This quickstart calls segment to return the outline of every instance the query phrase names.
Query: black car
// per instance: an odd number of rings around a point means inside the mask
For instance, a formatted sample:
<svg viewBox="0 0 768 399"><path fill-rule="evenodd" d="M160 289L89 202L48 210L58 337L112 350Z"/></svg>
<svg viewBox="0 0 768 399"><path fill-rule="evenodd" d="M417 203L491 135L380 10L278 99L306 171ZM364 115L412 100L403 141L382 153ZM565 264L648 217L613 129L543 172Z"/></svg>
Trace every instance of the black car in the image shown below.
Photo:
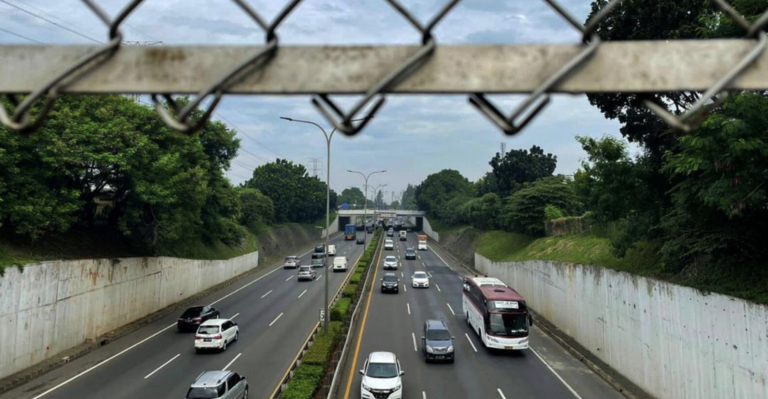
<svg viewBox="0 0 768 399"><path fill-rule="evenodd" d="M445 323L441 320L436 320L426 320L423 330L422 341L422 352L427 362L431 360L445 360L453 364L455 358L455 353L453 345L454 338L449 331Z"/></svg>
<svg viewBox="0 0 768 399"><path fill-rule="evenodd" d="M416 250L412 247L408 247L405 252L405 256L406 260L415 260L417 255L416 254Z"/></svg>
<svg viewBox="0 0 768 399"><path fill-rule="evenodd" d="M358 236L356 240L356 244L365 244L365 237L363 236Z"/></svg>
<svg viewBox="0 0 768 399"><path fill-rule="evenodd" d="M386 273L381 280L381 292L392 292L399 293L399 280L394 273Z"/></svg>
<svg viewBox="0 0 768 399"><path fill-rule="evenodd" d="M314 251L316 253L324 253L325 251L325 245L323 244L319 244L315 246Z"/></svg>
<svg viewBox="0 0 768 399"><path fill-rule="evenodd" d="M196 306L188 308L177 320L177 327L179 331L192 330L196 331L200 324L210 319L215 319L220 318L220 312L216 309L210 306Z"/></svg>

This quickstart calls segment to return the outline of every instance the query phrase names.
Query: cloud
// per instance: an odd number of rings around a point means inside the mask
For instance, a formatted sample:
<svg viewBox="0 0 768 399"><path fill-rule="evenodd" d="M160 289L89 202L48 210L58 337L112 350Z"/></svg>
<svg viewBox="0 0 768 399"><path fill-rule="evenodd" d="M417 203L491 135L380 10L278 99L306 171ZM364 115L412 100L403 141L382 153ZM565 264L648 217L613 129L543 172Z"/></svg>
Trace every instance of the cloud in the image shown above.
<svg viewBox="0 0 768 399"><path fill-rule="evenodd" d="M575 135L601 136L618 133L619 123L605 119L583 96L555 96L549 107L522 133L513 137L505 136L467 102L466 96L425 96L400 95L388 97L385 105L363 133L352 138L336 132L332 141L331 186L338 192L349 186L362 186L362 179L346 169L366 171L386 169L388 173L372 177L372 184L388 184L387 190L399 192L444 168L455 169L475 181L490 169L488 162L504 141L508 150L538 145L558 156L558 173L572 174L584 154L574 139ZM309 96L229 96L224 99L214 117L225 121L239 132L242 150L232 166L230 177L236 184L250 177L253 168L279 157L307 165L310 158L320 158L325 166L326 148L322 132L314 126L280 120L279 115L310 120L327 127L331 125L311 106ZM277 31L282 45L416 44L421 35L385 1L304 0L289 16ZM579 33L543 1L466 0L459 3L435 29L435 37L440 44L467 44L578 43ZM131 15L122 29L127 40L150 41L161 40L165 44L249 44L263 42L265 33L241 10L230 1L213 2L206 0L147 0ZM107 38L106 27L78 0L7 0L55 22L103 41ZM91 43L85 39L43 20L0 3L0 27L48 43ZM422 24L430 19L448 0L401 0ZM267 20L271 21L288 0L253 0L249 3ZM589 12L589 1L563 0L564 5L582 22ZM509 112L524 96L491 96L504 112ZM127 0L103 0L98 2L111 16L127 4ZM0 44L27 44L23 39L0 32ZM361 97L343 96L335 98L347 109Z"/></svg>

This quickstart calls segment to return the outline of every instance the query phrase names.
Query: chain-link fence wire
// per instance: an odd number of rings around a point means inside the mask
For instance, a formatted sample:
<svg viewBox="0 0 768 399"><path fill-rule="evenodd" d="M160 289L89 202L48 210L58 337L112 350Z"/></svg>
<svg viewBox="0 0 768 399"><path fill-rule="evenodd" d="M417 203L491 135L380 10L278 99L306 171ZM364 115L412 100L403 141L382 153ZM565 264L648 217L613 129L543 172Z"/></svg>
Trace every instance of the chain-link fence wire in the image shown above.
<svg viewBox="0 0 768 399"><path fill-rule="evenodd" d="M190 134L200 129L208 120L228 88L245 77L251 76L268 65L279 50L277 30L290 14L304 0L290 0L271 23L267 23L245 0L231 0L265 32L265 46L202 90L183 107L179 106L170 93L149 93L162 120L174 130ZM383 105L385 101L385 94L407 79L429 62L438 45L431 31L461 0L449 0L427 24L423 24L397 0L383 0L391 6L421 34L421 47L404 62L367 90L361 99L354 104L349 112L345 112L325 92L312 95L311 102L332 126L347 135L354 135L360 132ZM88 54L37 90L29 94L21 101L17 95L6 96L13 107L12 113L0 101L0 122L10 129L29 134L40 127L58 95L68 84L86 78L88 74L108 62L120 49L123 36L119 27L144 0L132 0L112 19L90 0L81 0L109 29L109 43ZM551 91L581 69L598 50L602 42L594 31L622 0L611 0L584 25L555 0L542 0L581 34L580 51L528 95L512 112L510 116L506 116L482 93L469 93L469 102L507 135L519 134L549 104ZM710 0L727 16L744 29L746 38L754 41L755 45L723 76L712 85L684 113L677 115L670 113L664 105L646 99L644 104L677 131L687 132L694 128L701 115L721 102L729 85L755 63L768 45L768 37L763 29L768 23L768 10L753 23L749 22L724 0ZM200 117L193 120L194 111L208 98L212 98ZM34 118L30 113L38 100L42 103ZM366 109L364 117L357 117Z"/></svg>

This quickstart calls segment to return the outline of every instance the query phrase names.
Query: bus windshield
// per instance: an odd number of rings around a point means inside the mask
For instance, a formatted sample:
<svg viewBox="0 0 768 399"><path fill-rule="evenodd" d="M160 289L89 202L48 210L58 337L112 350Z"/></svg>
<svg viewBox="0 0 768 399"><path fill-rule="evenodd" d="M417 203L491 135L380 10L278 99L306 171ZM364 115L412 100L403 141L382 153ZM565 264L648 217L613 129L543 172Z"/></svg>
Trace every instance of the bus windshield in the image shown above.
<svg viewBox="0 0 768 399"><path fill-rule="evenodd" d="M526 315L522 314L494 313L489 313L489 323L490 327L489 332L494 335L504 336L507 335L516 335L528 332L528 324Z"/></svg>

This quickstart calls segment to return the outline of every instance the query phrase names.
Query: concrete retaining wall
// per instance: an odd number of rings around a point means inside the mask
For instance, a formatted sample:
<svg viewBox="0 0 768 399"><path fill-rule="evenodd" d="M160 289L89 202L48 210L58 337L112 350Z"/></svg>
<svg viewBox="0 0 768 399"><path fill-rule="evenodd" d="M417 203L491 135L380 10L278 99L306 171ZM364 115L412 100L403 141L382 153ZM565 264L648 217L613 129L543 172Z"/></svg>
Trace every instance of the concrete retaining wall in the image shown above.
<svg viewBox="0 0 768 399"><path fill-rule="evenodd" d="M435 241L439 243L440 242L439 237L439 233L435 231L433 231L431 226L427 218L423 216L423 231L424 233Z"/></svg>
<svg viewBox="0 0 768 399"><path fill-rule="evenodd" d="M28 265L21 271L16 268L7 268L0 280L0 378L10 375L73 347L95 338L254 268L258 267L258 251L237 258L217 261L195 260L163 257L66 261L54 261Z"/></svg>
<svg viewBox="0 0 768 399"><path fill-rule="evenodd" d="M514 262L493 262L475 253L475 269L500 279L520 292L533 309L617 371L651 394L662 399L712 398L745 399L768 398L768 307L718 294L705 295L694 289L598 267L542 261Z"/></svg>

